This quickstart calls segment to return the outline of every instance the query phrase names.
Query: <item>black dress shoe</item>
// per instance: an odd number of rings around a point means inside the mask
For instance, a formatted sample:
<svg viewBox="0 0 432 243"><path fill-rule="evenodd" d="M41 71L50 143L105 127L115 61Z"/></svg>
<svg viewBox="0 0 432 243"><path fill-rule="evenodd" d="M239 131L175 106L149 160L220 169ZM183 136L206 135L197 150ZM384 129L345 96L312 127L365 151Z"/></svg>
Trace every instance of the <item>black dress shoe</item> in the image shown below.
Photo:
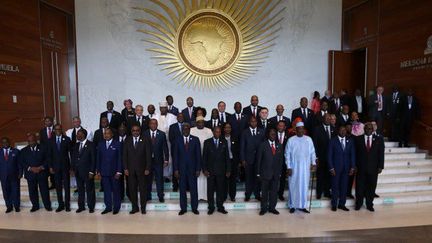
<svg viewBox="0 0 432 243"><path fill-rule="evenodd" d="M130 214L134 214L140 211L137 209L133 209L128 213Z"/></svg>
<svg viewBox="0 0 432 243"><path fill-rule="evenodd" d="M117 215L119 212L119 210L115 210L114 212L113 210L113 215Z"/></svg>
<svg viewBox="0 0 432 243"><path fill-rule="evenodd" d="M11 207L7 208L8 209L4 212L6 213L9 213L13 211L13 207Z"/></svg>
<svg viewBox="0 0 432 243"><path fill-rule="evenodd" d="M285 199L283 195L280 195L279 198L280 201L285 201Z"/></svg>
<svg viewBox="0 0 432 243"><path fill-rule="evenodd" d="M306 209L300 209L300 211L301 211L308 214L311 212Z"/></svg>
<svg viewBox="0 0 432 243"><path fill-rule="evenodd" d="M52 208L51 207L47 207L46 209L45 207L46 211L51 212L52 210Z"/></svg>
<svg viewBox="0 0 432 243"><path fill-rule="evenodd" d="M215 210L213 209L209 209L207 214L210 215L212 215L213 214Z"/></svg>
<svg viewBox="0 0 432 243"><path fill-rule="evenodd" d="M177 214L180 215L184 215L187 211L186 210L182 210Z"/></svg>
<svg viewBox="0 0 432 243"><path fill-rule="evenodd" d="M256 196L258 197L255 197L257 201L261 201L261 196Z"/></svg>
<svg viewBox="0 0 432 243"><path fill-rule="evenodd" d="M374 196L374 198L379 198L380 196L379 195L375 193Z"/></svg>
<svg viewBox="0 0 432 243"><path fill-rule="evenodd" d="M76 189L75 188L74 193L78 193L78 189Z"/></svg>
<svg viewBox="0 0 432 243"><path fill-rule="evenodd" d="M195 215L199 215L199 211L197 210L192 210L192 211Z"/></svg>
<svg viewBox="0 0 432 243"><path fill-rule="evenodd" d="M291 213L291 214L295 212L295 208L290 208L289 212Z"/></svg>
<svg viewBox="0 0 432 243"><path fill-rule="evenodd" d="M351 199L354 199L354 196L352 194L348 194L347 197Z"/></svg>
<svg viewBox="0 0 432 243"><path fill-rule="evenodd" d="M53 185L52 184L49 188L49 190L51 190L55 189L55 186Z"/></svg>
<svg viewBox="0 0 432 243"><path fill-rule="evenodd" d="M59 207L54 211L58 213L59 212L63 211L65 208L63 207Z"/></svg>
<svg viewBox="0 0 432 243"><path fill-rule="evenodd" d="M344 211L351 211L345 206L338 206L338 209L340 209Z"/></svg>
<svg viewBox="0 0 432 243"><path fill-rule="evenodd" d="M144 209L142 209L141 212L141 214L144 214L142 215L146 214L146 210Z"/></svg>
<svg viewBox="0 0 432 243"><path fill-rule="evenodd" d="M236 202L236 199L234 198L229 199L232 201L230 202Z"/></svg>
<svg viewBox="0 0 432 243"><path fill-rule="evenodd" d="M96 211L93 209L89 209L89 213L94 213Z"/></svg>
<svg viewBox="0 0 432 243"><path fill-rule="evenodd" d="M280 214L278 210L274 209L268 211L273 214L278 215Z"/></svg>
<svg viewBox="0 0 432 243"><path fill-rule="evenodd" d="M317 194L316 199L319 200L321 199L321 195L318 196Z"/></svg>
<svg viewBox="0 0 432 243"><path fill-rule="evenodd" d="M223 208L221 209L216 210L220 213L224 214L228 214L228 212L224 209Z"/></svg>
<svg viewBox="0 0 432 243"><path fill-rule="evenodd" d="M374 212L375 211L373 207L371 206L372 207L367 207L367 210L371 211L369 212Z"/></svg>
<svg viewBox="0 0 432 243"><path fill-rule="evenodd" d="M31 213L35 212L39 210L39 207L32 207L30 211Z"/></svg>
<svg viewBox="0 0 432 243"><path fill-rule="evenodd" d="M159 198L159 202L162 203L166 202L165 201L165 199L163 198Z"/></svg>
<svg viewBox="0 0 432 243"><path fill-rule="evenodd" d="M15 212L20 212L20 208L15 208Z"/></svg>
<svg viewBox="0 0 432 243"><path fill-rule="evenodd" d="M102 215L112 212L112 210L106 209L101 213Z"/></svg>
<svg viewBox="0 0 432 243"><path fill-rule="evenodd" d="M361 206L357 206L356 204L355 209L355 211L359 211L361 208Z"/></svg>
<svg viewBox="0 0 432 243"><path fill-rule="evenodd" d="M262 216L266 214L268 212L264 210L261 210L259 213L260 216Z"/></svg>
<svg viewBox="0 0 432 243"><path fill-rule="evenodd" d="M325 194L324 197L330 199L332 198L332 195L330 194Z"/></svg>
<svg viewBox="0 0 432 243"><path fill-rule="evenodd" d="M244 200L246 202L250 201L250 197L245 197Z"/></svg>
<svg viewBox="0 0 432 243"><path fill-rule="evenodd" d="M78 208L76 211L76 213L80 213L86 210L85 208Z"/></svg>
<svg viewBox="0 0 432 243"><path fill-rule="evenodd" d="M65 211L68 212L72 211L71 210L70 207L66 207Z"/></svg>
<svg viewBox="0 0 432 243"><path fill-rule="evenodd" d="M331 209L331 210L335 212L336 210L337 212L337 207L336 206L332 206Z"/></svg>

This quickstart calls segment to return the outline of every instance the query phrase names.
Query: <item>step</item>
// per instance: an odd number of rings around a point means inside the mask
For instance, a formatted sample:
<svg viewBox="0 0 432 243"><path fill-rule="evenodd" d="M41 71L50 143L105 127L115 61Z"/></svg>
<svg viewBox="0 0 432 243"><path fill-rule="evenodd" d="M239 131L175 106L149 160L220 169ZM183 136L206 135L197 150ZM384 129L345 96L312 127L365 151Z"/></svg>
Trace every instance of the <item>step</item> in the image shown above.
<svg viewBox="0 0 432 243"><path fill-rule="evenodd" d="M407 159L403 159L401 160L389 160L385 161L385 168L397 167L401 167L404 166L410 168L408 167L415 166L428 166L426 165L432 166L432 159L419 159L411 160Z"/></svg>
<svg viewBox="0 0 432 243"><path fill-rule="evenodd" d="M399 146L398 142L385 142L385 147L388 148L394 148L399 147Z"/></svg>
<svg viewBox="0 0 432 243"><path fill-rule="evenodd" d="M425 159L427 155L426 153L392 153L388 154L385 154L385 160L393 160L410 159Z"/></svg>
<svg viewBox="0 0 432 243"><path fill-rule="evenodd" d="M378 180L378 185L382 184L395 183L401 183L422 182L432 182L432 173L419 173L415 174L403 174L383 175L379 175Z"/></svg>
<svg viewBox="0 0 432 243"><path fill-rule="evenodd" d="M432 193L432 183L430 182L413 182L409 183L402 183L382 184L378 185L376 191L378 194L383 193L403 193L407 192L426 191L430 191L431 195Z"/></svg>
<svg viewBox="0 0 432 243"><path fill-rule="evenodd" d="M411 166L409 167L405 166L401 166L386 168L383 170L382 175L386 175L403 174L410 174L427 173L432 172L432 166L428 165L424 165L426 166Z"/></svg>
<svg viewBox="0 0 432 243"><path fill-rule="evenodd" d="M416 147L402 148L397 147L395 148L389 147L387 148L386 146L385 151L386 154L393 153L414 153L418 150L417 149Z"/></svg>

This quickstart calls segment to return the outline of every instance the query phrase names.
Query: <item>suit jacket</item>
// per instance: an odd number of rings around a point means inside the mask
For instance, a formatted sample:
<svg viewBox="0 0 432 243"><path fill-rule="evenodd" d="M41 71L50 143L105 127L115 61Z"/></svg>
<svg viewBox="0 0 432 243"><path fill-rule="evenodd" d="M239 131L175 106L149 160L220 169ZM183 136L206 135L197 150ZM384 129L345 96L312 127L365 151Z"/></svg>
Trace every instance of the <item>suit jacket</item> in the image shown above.
<svg viewBox="0 0 432 243"><path fill-rule="evenodd" d="M316 126L314 130L313 136L312 136L316 152L316 155L320 165L326 166L328 161L327 162L328 156L328 148L330 140L330 139L327 134L323 125L323 124ZM334 127L330 126L331 137L335 137L335 131Z"/></svg>
<svg viewBox="0 0 432 243"><path fill-rule="evenodd" d="M85 179L87 179L89 173L91 173L95 174L96 172L96 155L94 143L87 140L83 146L81 152L79 150L80 144L78 143L74 146L72 150L71 163L72 168L75 172L78 177Z"/></svg>
<svg viewBox="0 0 432 243"><path fill-rule="evenodd" d="M339 107L338 109L336 105L336 101L334 98L330 101L329 105L329 109L330 113L334 114L338 114L341 110L343 106L343 105L348 104L348 105L350 104L345 102L347 102L346 99L339 98Z"/></svg>
<svg viewBox="0 0 432 243"><path fill-rule="evenodd" d="M48 133L47 128L45 127L41 129L39 133L40 137L40 142L41 144L45 144L49 142ZM54 133L54 127L53 125L51 132L51 138L55 136Z"/></svg>
<svg viewBox="0 0 432 243"><path fill-rule="evenodd" d="M14 148L10 148L9 151L8 156L8 160L6 161L4 157L4 149L0 147L0 180L4 183L3 181L7 180L8 178L13 179L11 178L17 179L21 176L23 172L22 170L22 166L19 160L19 156L20 152L18 149Z"/></svg>
<svg viewBox="0 0 432 243"><path fill-rule="evenodd" d="M168 109L168 112L176 116L179 114L179 109L173 105L172 104L171 109Z"/></svg>
<svg viewBox="0 0 432 243"><path fill-rule="evenodd" d="M183 136L179 137L176 139L173 153L172 158L173 156L173 165L174 171L179 171L180 175L184 174L195 175L196 171L201 171L202 161L201 152L201 148L199 138L191 135L189 137L189 142L188 149L186 149Z"/></svg>
<svg viewBox="0 0 432 243"><path fill-rule="evenodd" d="M129 174L135 173L140 174L144 176L145 170L151 170L152 159L151 158L151 142L142 136L140 138L135 149L134 144L134 136L129 136L126 140L123 145L123 166L125 170L129 170Z"/></svg>
<svg viewBox="0 0 432 243"><path fill-rule="evenodd" d="M210 128L208 129L213 129L214 127L213 119L211 119L205 122L205 127ZM218 117L216 124L217 122L217 126L221 126L223 125L220 121Z"/></svg>
<svg viewBox="0 0 432 243"><path fill-rule="evenodd" d="M232 159L234 162L234 164L238 164L240 161L240 139L238 138L233 137L233 135L231 135L230 140L231 152L233 157ZM221 138L225 140L226 140L225 137Z"/></svg>
<svg viewBox="0 0 432 243"><path fill-rule="evenodd" d="M111 177L118 173L123 173L122 158L121 143L113 138L111 142L107 149L106 140L99 142L97 150L97 159L96 166L97 170L102 176Z"/></svg>
<svg viewBox="0 0 432 243"><path fill-rule="evenodd" d="M68 173L71 167L70 163L71 143L70 139L66 136L62 134L60 144L60 149L58 149L57 144L57 137L54 135L48 144L48 148L50 153L49 159L50 165L49 163L50 168L54 169L55 172L64 171Z"/></svg>
<svg viewBox="0 0 432 243"><path fill-rule="evenodd" d="M371 150L367 151L365 139L365 135L361 136L355 137L356 147L356 165L358 173L369 174L373 175L378 173L378 168L384 169L384 141L382 137L374 135L372 137L371 146Z"/></svg>
<svg viewBox="0 0 432 243"><path fill-rule="evenodd" d="M408 96L404 96L401 101L401 113L402 121L411 121L414 119L419 119L420 117L420 108L419 103L416 97L414 96L412 96L411 110L409 107L409 103Z"/></svg>
<svg viewBox="0 0 432 243"><path fill-rule="evenodd" d="M322 110L318 111L320 112L315 113L314 118L314 127L315 127L323 123L324 120L324 116L322 114ZM331 112L327 111L328 114L331 114L329 113Z"/></svg>
<svg viewBox="0 0 432 243"><path fill-rule="evenodd" d="M109 127L116 129L125 121L123 115L116 111L112 111L112 114L111 121L109 121ZM107 111L100 113L100 119L102 119L104 117L108 118L108 111Z"/></svg>
<svg viewBox="0 0 432 243"><path fill-rule="evenodd" d="M220 111L219 114L218 118L221 124L221 126L228 122L229 122L230 118L232 115L232 114L225 112L225 117L223 123L221 118Z"/></svg>
<svg viewBox="0 0 432 243"><path fill-rule="evenodd" d="M259 146L264 139L265 137L264 130L260 129L261 128L256 128L256 133L254 137L252 134L250 128L246 128L243 132L240 141L240 161L246 161L246 163L250 165L254 165L256 161L256 155Z"/></svg>
<svg viewBox="0 0 432 243"><path fill-rule="evenodd" d="M337 116L337 125L338 127L344 125L348 124L350 122L350 118L348 114L347 120L344 120L343 115L342 117L342 113L339 113Z"/></svg>
<svg viewBox="0 0 432 243"><path fill-rule="evenodd" d="M143 116L141 117L142 121L140 126L139 122L136 120L136 116L133 116L128 118L128 123L127 121L128 127L129 135L131 135L131 131L132 127L133 126L137 125L141 127L141 134L145 134L144 133L148 128L148 121L149 121L147 116Z"/></svg>
<svg viewBox="0 0 432 243"><path fill-rule="evenodd" d="M131 117L135 116L135 110L133 107L131 111L128 111L125 107L121 112L122 117L124 122L126 123L128 122L128 118Z"/></svg>
<svg viewBox="0 0 432 243"><path fill-rule="evenodd" d="M275 142L275 147L276 151L275 155L273 155L271 146L268 140L264 140L260 145L257 154L257 172L261 179L268 180L273 179L277 179L281 176L282 168L284 161L284 157L283 146L276 141Z"/></svg>
<svg viewBox="0 0 432 243"><path fill-rule="evenodd" d="M157 130L156 131L155 139L154 144L151 137L151 130L147 130L144 135L144 136L148 142L149 140L151 147L151 153L153 161L155 165L158 165L163 167L163 165L165 161L169 161L169 155L168 144L166 139L166 135L163 131Z"/></svg>
<svg viewBox="0 0 432 243"><path fill-rule="evenodd" d="M342 145L337 135L330 140L328 151L328 170L334 169L337 175L338 174L344 171L349 172L350 170L355 168L355 145L354 140L349 138L345 137L345 149L342 149Z"/></svg>
<svg viewBox="0 0 432 243"><path fill-rule="evenodd" d="M31 167L36 167L43 166L43 170L39 173L47 173L49 168L49 153L46 146L44 145L37 145L34 152L31 150L30 146L27 146L21 150L20 157L20 162L23 169L25 178L29 180L32 180L36 178L37 174L35 174L28 169Z"/></svg>
<svg viewBox="0 0 432 243"><path fill-rule="evenodd" d="M237 114L235 114L231 115L228 121L230 124L232 128L232 130L231 135L237 139L238 141L240 138L242 131L248 127L248 116L243 113L241 113L240 116L240 120L237 119Z"/></svg>
<svg viewBox="0 0 432 243"><path fill-rule="evenodd" d="M101 141L104 141L103 129L101 128L97 130L94 133L93 139L93 143L98 145ZM113 133L113 138L116 139L117 139L117 130L113 128L111 128Z"/></svg>
<svg viewBox="0 0 432 243"><path fill-rule="evenodd" d="M268 126L264 127L264 123L263 123L262 119L258 119L258 127L264 130L264 132L266 132L271 128L275 128L273 127L277 124L271 123L273 122L269 119L267 119L267 125Z"/></svg>
<svg viewBox="0 0 432 243"><path fill-rule="evenodd" d="M305 125L305 128L309 131L307 132L312 133L313 128L314 124L314 114L312 110L308 108L306 108L307 110L307 118L305 118L302 112L302 110L299 106L299 108L293 110L292 112L291 119L294 120L299 117L302 119Z"/></svg>
<svg viewBox="0 0 432 243"><path fill-rule="evenodd" d="M253 110L251 105L248 106L243 109L243 114L244 114L249 117L253 116L252 115ZM261 112L262 107L258 105L257 107L256 114L257 119L259 116L260 110Z"/></svg>
<svg viewBox="0 0 432 243"><path fill-rule="evenodd" d="M369 96L368 105L368 109L369 117L372 118L375 116L378 111L378 103L374 103L378 101L378 97L377 94L376 94ZM382 95L382 110L383 114L386 114L387 112L387 103L386 96Z"/></svg>
<svg viewBox="0 0 432 243"><path fill-rule="evenodd" d="M272 126L272 128L275 128L276 129L278 122L278 117L276 116L272 117L268 120L271 122ZM290 127L291 127L291 121L288 117L284 116L282 118L283 122L284 121L287 128Z"/></svg>
<svg viewBox="0 0 432 243"><path fill-rule="evenodd" d="M170 124L168 137L169 139L170 144L171 142L171 147L173 146L177 138L182 136L182 132L179 126L179 124L178 122L171 125Z"/></svg>
<svg viewBox="0 0 432 243"><path fill-rule="evenodd" d="M195 121L196 117L195 118L196 107L193 106L192 109L192 116L189 116L188 106L187 108L186 106L186 108L182 110L182 114L184 115L184 122L191 123L189 122Z"/></svg>
<svg viewBox="0 0 432 243"><path fill-rule="evenodd" d="M231 163L229 157L229 152L227 142L225 139L220 138L218 142L218 146L216 148L214 141L214 137L208 139L204 141L203 156L202 162L203 171L208 171L212 177L213 175L218 176L225 176L227 172L231 172Z"/></svg>
<svg viewBox="0 0 432 243"><path fill-rule="evenodd" d="M390 114L391 119L400 119L401 117L402 101L401 103L402 97L402 96L401 92L398 92L394 100L393 101L393 97L394 93L388 96L388 100L387 105L388 103L388 107L387 109Z"/></svg>
<svg viewBox="0 0 432 243"><path fill-rule="evenodd" d="M350 108L351 112L356 111L354 112L360 113L358 112L359 108L356 98L356 96L355 96L353 97L352 98ZM367 109L368 107L366 99L362 96L361 95L362 112L361 114L363 115L367 114Z"/></svg>

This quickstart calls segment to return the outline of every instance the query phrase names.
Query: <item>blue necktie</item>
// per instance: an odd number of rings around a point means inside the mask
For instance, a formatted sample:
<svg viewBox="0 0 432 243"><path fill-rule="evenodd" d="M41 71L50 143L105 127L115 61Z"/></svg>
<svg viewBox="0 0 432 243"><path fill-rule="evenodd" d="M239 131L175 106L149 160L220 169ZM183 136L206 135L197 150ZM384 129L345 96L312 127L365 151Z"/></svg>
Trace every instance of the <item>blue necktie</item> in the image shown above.
<svg viewBox="0 0 432 243"><path fill-rule="evenodd" d="M61 142L60 138L57 138L57 145L56 143L58 151L60 151L61 143Z"/></svg>

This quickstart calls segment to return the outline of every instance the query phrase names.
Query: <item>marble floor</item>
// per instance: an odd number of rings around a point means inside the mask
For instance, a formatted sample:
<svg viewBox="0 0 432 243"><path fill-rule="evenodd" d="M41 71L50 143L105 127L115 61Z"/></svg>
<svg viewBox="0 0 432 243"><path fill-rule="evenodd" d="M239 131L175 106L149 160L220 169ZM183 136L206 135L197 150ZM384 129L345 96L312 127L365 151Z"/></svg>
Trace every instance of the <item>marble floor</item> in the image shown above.
<svg viewBox="0 0 432 243"><path fill-rule="evenodd" d="M328 209L313 209L312 213L308 215L301 213L289 214L287 210L281 210L281 214L277 216L268 214L260 217L256 210L246 210L230 211L228 215L215 214L209 217L204 210L198 216L188 213L183 216L178 216L176 212L149 212L145 215L132 215L122 212L118 215L100 215L100 211L96 211L95 214L84 213L78 214L74 212L66 213L67 212L58 213L41 210L35 213L30 213L27 209L23 209L21 213L0 214L0 230L15 230L57 232L68 233L90 233L102 235L106 234L147 235L193 235L197 236L220 235L248 235L252 234L277 235L284 238L323 237L331 237L337 232L361 230L432 225L432 203L420 203L418 204L407 204L387 206L376 206L376 212L372 213L366 210L345 212L341 211L332 212ZM0 232L0 242L3 237ZM5 208L0 208L2 212Z"/></svg>

